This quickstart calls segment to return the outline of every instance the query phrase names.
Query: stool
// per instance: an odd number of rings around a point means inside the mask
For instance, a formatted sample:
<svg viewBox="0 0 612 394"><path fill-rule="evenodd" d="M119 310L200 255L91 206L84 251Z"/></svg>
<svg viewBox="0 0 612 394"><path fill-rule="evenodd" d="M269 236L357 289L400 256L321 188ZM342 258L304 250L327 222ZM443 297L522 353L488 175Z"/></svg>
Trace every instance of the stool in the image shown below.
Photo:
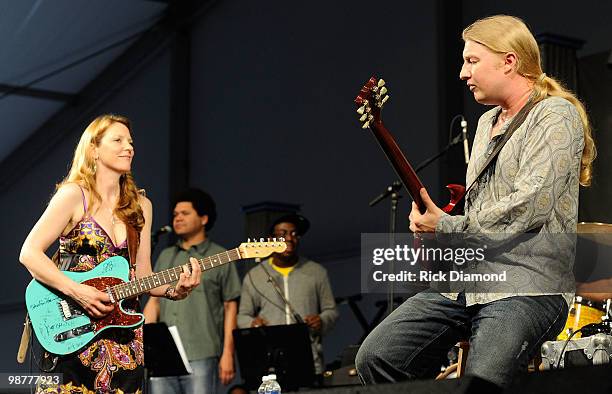
<svg viewBox="0 0 612 394"><path fill-rule="evenodd" d="M435 378L437 380L447 379L450 374L456 371L456 378L460 378L464 375L466 362L469 349L469 342L465 341L460 341L462 342L458 342L456 346L459 348L458 357L458 362L453 364L448 367Z"/></svg>
<svg viewBox="0 0 612 394"><path fill-rule="evenodd" d="M456 377L458 378L462 377L465 373L466 362L469 349L469 342L465 341L461 341L455 345L459 348L458 357L458 362L453 364L448 367L435 378L437 380L447 379L450 374L456 371ZM529 361L528 368L529 373L543 370L541 354L537 354L534 358Z"/></svg>

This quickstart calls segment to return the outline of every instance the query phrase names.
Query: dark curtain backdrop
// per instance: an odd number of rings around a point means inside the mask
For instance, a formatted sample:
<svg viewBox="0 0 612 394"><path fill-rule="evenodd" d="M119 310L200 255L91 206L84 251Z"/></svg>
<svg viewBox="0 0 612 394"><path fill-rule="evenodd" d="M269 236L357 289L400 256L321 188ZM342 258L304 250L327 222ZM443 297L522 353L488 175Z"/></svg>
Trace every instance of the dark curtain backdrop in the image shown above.
<svg viewBox="0 0 612 394"><path fill-rule="evenodd" d="M610 171L612 164L612 67L607 64L609 51L587 56L579 59L578 67L579 85L578 92L580 97L586 105L592 122L598 155L594 165L594 177L592 186L588 188L581 188L579 218L582 221L612 223L612 208L608 205L612 200L612 180L610 176Z"/></svg>

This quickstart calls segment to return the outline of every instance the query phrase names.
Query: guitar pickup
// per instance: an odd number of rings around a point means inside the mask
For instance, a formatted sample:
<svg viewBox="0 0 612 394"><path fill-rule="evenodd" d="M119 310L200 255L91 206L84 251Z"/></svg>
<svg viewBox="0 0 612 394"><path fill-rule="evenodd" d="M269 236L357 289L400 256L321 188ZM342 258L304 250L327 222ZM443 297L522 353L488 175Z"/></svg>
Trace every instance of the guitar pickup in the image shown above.
<svg viewBox="0 0 612 394"><path fill-rule="evenodd" d="M56 342L60 342L77 337L86 333L91 332L95 330L95 323L92 323L78 327L72 329L58 334L54 338Z"/></svg>
<svg viewBox="0 0 612 394"><path fill-rule="evenodd" d="M74 304L66 300L59 301L60 312L62 316L64 321L80 316L84 315L84 312Z"/></svg>

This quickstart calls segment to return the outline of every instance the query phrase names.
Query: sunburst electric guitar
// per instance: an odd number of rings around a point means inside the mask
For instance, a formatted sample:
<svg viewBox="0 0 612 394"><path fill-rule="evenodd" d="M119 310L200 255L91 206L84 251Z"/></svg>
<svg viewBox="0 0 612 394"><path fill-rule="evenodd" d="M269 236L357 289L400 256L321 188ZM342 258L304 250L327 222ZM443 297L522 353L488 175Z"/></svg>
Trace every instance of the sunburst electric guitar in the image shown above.
<svg viewBox="0 0 612 394"><path fill-rule="evenodd" d="M171 268L140 279L129 281L129 264L122 256L116 256L108 259L87 272L74 272L64 271L65 275L77 282L89 285L107 293L115 307L111 313L100 319L91 318L76 302L54 289L48 287L35 280L31 281L26 290L26 305L34 331L40 344L49 352L60 355L70 354L77 351L85 346L105 330L118 327L131 328L143 324L144 314L127 312L122 305L123 300L135 297L157 287L177 282L184 266ZM264 258L275 252L280 253L287 249L283 238L264 241L243 243L237 248L198 260L202 272L239 259L256 258Z"/></svg>

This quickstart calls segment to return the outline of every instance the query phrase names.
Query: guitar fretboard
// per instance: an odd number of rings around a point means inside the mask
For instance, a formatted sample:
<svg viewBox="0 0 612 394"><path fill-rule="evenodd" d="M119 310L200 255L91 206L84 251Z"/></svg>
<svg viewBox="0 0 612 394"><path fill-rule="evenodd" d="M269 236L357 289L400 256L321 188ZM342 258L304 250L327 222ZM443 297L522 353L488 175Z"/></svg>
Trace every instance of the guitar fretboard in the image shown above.
<svg viewBox="0 0 612 394"><path fill-rule="evenodd" d="M147 292L154 288L178 281L181 273L184 272L184 266L178 266L151 275L143 278L113 286L109 288L112 293L113 297L116 302L125 299L134 297ZM200 267L203 271L214 268L232 261L242 259L238 247L215 255L203 258L198 260Z"/></svg>

